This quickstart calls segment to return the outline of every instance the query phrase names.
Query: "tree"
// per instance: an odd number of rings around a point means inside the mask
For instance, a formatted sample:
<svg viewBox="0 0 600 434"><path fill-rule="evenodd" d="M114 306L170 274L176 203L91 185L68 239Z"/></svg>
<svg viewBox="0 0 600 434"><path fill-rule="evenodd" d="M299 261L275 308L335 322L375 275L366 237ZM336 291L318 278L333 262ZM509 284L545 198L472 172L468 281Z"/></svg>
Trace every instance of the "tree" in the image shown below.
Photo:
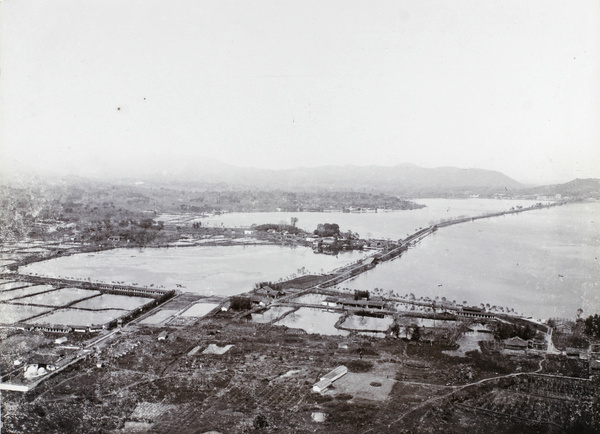
<svg viewBox="0 0 600 434"><path fill-rule="evenodd" d="M600 338L600 318L598 314L594 314L596 315L591 315L584 320L584 330L587 335L591 337Z"/></svg>
<svg viewBox="0 0 600 434"><path fill-rule="evenodd" d="M291 224L294 228L295 227L297 222L298 222L299 219L296 217L291 217Z"/></svg>
<svg viewBox="0 0 600 434"><path fill-rule="evenodd" d="M314 232L314 234L323 237L335 236L339 236L340 232L339 225L334 223L332 224L327 223L323 224L318 224L317 228Z"/></svg>
<svg viewBox="0 0 600 434"><path fill-rule="evenodd" d="M420 330L421 329L417 326L414 326L412 330L411 340L416 341L420 340L421 335Z"/></svg>

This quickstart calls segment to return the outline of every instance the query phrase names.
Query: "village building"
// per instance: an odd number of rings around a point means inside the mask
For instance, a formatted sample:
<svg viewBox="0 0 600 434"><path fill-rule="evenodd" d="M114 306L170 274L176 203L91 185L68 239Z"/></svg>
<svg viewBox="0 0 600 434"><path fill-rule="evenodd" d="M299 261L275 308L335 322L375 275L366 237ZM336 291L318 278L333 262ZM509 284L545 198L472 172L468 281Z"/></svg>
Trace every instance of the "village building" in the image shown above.
<svg viewBox="0 0 600 434"><path fill-rule="evenodd" d="M504 340L504 345L506 349L513 350L526 350L529 346L528 341L524 340L517 336Z"/></svg>

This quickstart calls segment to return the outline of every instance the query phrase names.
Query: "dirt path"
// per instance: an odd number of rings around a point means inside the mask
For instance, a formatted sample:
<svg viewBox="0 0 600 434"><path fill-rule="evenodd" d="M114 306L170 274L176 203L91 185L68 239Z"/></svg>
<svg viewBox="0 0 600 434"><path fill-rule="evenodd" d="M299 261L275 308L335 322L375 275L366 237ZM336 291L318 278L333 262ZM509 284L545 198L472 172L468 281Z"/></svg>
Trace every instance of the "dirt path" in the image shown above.
<svg viewBox="0 0 600 434"><path fill-rule="evenodd" d="M468 388L480 385L489 382L505 378L517 377L519 376L533 374L538 374L544 369L542 364L546 358L544 355L544 358L540 360L538 369L532 372L520 373L514 373L498 376L486 378L470 383L459 386L445 386L453 388L451 392L441 395L423 401L405 412L388 425L388 429L402 421L408 414L425 407L433 403L450 397L456 393ZM423 382L416 382L412 381L408 382L399 381L399 383L404 383L423 386L432 386L432 384ZM374 432L375 428L370 428L362 432L365 433Z"/></svg>

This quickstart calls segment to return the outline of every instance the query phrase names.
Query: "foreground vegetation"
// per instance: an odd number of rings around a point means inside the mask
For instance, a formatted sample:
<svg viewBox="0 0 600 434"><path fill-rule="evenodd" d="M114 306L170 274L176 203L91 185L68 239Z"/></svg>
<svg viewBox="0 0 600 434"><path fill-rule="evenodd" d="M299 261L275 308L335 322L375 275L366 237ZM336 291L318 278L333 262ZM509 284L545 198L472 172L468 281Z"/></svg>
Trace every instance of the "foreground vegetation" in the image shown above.
<svg viewBox="0 0 600 434"><path fill-rule="evenodd" d="M137 326L128 328L108 346L92 355L71 371L55 376L27 394L3 392L2 410L5 433L26 432L130 432L140 427L145 432L168 432L189 433L215 430L219 432L427 433L432 432L594 432L600 421L600 403L597 384L589 381L584 362L563 357L502 351L493 346L484 346L461 357L447 355L457 346L446 340L425 341L390 338L378 339L355 335L340 337L301 334L284 327L257 324L234 318L235 312L222 312L185 327ZM312 386L322 375L339 365L348 366L349 374L325 393L312 393ZM233 346L222 355L190 351L195 348L206 349L211 344ZM169 332L165 341L156 339L161 331ZM322 422L315 421L315 414L324 414Z"/></svg>

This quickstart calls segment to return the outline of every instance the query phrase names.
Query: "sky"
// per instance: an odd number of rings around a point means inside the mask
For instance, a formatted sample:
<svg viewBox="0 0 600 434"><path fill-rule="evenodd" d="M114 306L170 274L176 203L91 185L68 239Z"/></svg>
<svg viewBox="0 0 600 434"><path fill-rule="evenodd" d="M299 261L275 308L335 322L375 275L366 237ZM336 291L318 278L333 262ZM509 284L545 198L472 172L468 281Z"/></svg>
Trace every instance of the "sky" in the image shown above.
<svg viewBox="0 0 600 434"><path fill-rule="evenodd" d="M61 170L87 171L102 161L134 161L141 155L158 159L165 155L197 155L235 165L265 168L334 165L389 165L412 163L424 167L473 167L500 171L524 183L551 183L600 176L600 7L597 0L494 0L290 1L114 0L3 0L0 4L0 166L4 172L24 164Z"/></svg>

